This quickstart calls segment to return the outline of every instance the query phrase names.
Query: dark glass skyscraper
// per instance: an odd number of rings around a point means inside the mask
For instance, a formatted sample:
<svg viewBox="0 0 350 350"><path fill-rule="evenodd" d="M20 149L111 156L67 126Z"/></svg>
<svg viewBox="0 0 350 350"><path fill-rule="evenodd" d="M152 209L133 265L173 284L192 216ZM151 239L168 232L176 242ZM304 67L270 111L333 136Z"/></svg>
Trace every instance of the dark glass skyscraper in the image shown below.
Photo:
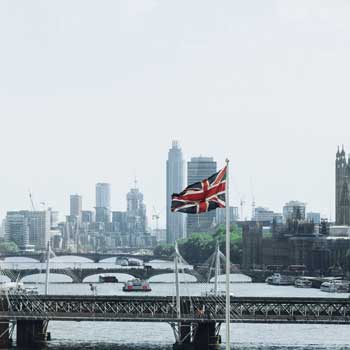
<svg viewBox="0 0 350 350"><path fill-rule="evenodd" d="M182 151L177 141L173 141L172 146L168 153L168 158L166 168L166 206L167 210L166 217L167 243L174 243L177 239L186 238L186 233L185 218L186 214L180 213L171 213L171 195L174 193L178 193L182 191L185 186L184 173L184 162L183 158Z"/></svg>
<svg viewBox="0 0 350 350"><path fill-rule="evenodd" d="M217 170L217 165L213 158L209 157L201 157L194 157L188 162L187 169L187 179L188 185L193 183L198 182L209 177L214 174ZM216 212L215 210L206 213L196 214L191 214L187 215L187 235L190 235L191 233L208 232L209 230L215 222Z"/></svg>

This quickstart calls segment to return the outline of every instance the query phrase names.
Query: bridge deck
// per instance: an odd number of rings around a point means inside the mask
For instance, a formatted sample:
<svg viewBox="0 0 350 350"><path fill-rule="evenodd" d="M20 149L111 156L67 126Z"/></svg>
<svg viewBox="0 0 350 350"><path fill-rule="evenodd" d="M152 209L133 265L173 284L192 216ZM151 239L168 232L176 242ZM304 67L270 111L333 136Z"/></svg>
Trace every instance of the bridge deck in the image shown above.
<svg viewBox="0 0 350 350"><path fill-rule="evenodd" d="M131 296L54 296L11 296L8 301L5 297L0 297L0 319L9 319L14 320L29 319L72 321L90 321L171 322L179 321L176 317L176 309L173 297ZM286 323L307 323L350 324L350 300L338 298L279 298L231 297L231 322ZM182 321L205 322L212 320L219 322L225 322L225 304L223 298L203 297L181 297Z"/></svg>

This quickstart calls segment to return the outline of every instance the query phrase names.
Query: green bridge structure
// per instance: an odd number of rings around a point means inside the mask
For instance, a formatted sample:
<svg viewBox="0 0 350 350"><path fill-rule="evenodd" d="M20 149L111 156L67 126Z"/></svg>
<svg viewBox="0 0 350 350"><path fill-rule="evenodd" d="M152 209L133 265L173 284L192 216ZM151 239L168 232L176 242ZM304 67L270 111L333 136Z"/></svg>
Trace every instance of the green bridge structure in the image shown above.
<svg viewBox="0 0 350 350"><path fill-rule="evenodd" d="M36 295L1 295L0 300L0 349L7 349L11 334L8 330L16 324L17 340L17 347L26 346L47 340L47 327L49 321L102 321L133 322L164 322L170 324L174 331L176 342L173 349L192 350L215 350L219 348L221 339L219 334L221 324L225 322L225 297L181 297L180 307L181 313L179 318L173 297L149 296L76 296L50 295L46 296ZM350 324L350 300L341 298L290 298L256 297L231 297L230 302L231 322L260 323L288 323L301 324L305 323L322 324Z"/></svg>

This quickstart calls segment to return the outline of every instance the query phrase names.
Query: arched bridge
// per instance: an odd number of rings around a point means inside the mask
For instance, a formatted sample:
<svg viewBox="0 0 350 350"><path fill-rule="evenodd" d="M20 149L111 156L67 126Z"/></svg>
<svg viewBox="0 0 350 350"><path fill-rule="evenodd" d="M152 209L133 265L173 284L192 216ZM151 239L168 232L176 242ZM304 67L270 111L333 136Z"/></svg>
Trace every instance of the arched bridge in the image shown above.
<svg viewBox="0 0 350 350"><path fill-rule="evenodd" d="M152 277L160 275L174 273L174 270L169 268L163 269L156 269L152 268L148 269L144 268L111 268L103 269L99 268L93 269L77 269L71 269L51 268L49 273L65 275L71 278L73 283L82 283L87 277L100 274L113 274L111 273L127 274L132 276L136 278L145 279L149 279ZM1 274L6 276L12 281L21 280L26 277L43 273L47 273L45 270L35 269L2 269ZM192 269L184 269L183 272L184 273L195 277L197 282L205 282L207 277Z"/></svg>
<svg viewBox="0 0 350 350"><path fill-rule="evenodd" d="M56 257L65 256L70 257L74 257L85 258L90 260L95 263L97 263L103 260L111 258L127 258L136 259L140 260L144 262L148 262L152 260L159 258L153 255L140 255L128 253L55 253ZM21 253L4 253L0 255L0 259L5 260L3 259L12 257L25 258L30 258L36 260L43 263L46 259L46 253L29 253L25 254ZM166 258L162 257L161 260L167 260L169 261L174 259L172 258Z"/></svg>

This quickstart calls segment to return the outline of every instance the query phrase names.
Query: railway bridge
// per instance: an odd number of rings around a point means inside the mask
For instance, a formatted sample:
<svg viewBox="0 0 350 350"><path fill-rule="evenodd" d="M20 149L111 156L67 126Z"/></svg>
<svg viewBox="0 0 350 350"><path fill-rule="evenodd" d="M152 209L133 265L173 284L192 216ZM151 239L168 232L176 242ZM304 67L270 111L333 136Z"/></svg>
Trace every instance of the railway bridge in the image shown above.
<svg viewBox="0 0 350 350"><path fill-rule="evenodd" d="M17 324L17 346L29 345L39 341L45 341L48 322L52 320L59 321L107 321L130 322L167 322L173 327L176 339L174 349L193 350L217 350L220 342L220 326L225 320L225 297L181 297L179 318L173 297L143 296L66 296L58 295L40 296L18 295L16 296L0 296L0 348L6 348L9 341L9 334L7 330L11 324ZM262 323L308 323L331 324L350 324L350 299L332 298L298 298L246 297L231 297L230 306L231 322Z"/></svg>

